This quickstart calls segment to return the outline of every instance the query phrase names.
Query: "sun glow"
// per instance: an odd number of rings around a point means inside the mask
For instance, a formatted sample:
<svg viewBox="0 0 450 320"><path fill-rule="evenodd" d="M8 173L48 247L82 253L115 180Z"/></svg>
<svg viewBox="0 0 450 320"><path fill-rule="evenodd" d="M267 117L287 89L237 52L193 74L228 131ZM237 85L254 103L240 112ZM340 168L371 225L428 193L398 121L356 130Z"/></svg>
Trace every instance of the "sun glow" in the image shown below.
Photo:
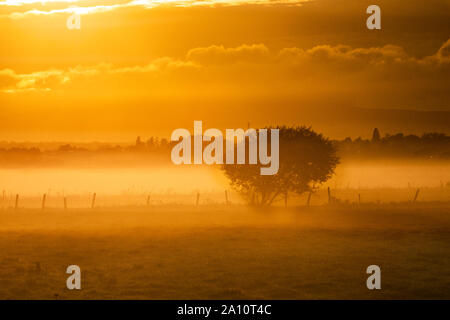
<svg viewBox="0 0 450 320"><path fill-rule="evenodd" d="M21 12L14 12L0 15L0 17L21 18L32 15L48 15L64 13L76 13L81 15L105 12L123 8L134 7L141 7L144 9L150 9L161 6L187 7L200 6L207 6L211 7L216 5L225 6L235 6L252 4L255 5L271 5L282 4L297 5L310 0L207 0L203 1L193 0L134 0L127 2L119 2L107 4L102 4L87 6L75 6L74 3L85 2L80 0L19 0L17 1L7 0L5 1L0 1L0 6L21 6L37 4L44 6L47 4L57 4L66 3L71 5L69 7L46 10L33 8L33 9Z"/></svg>
<svg viewBox="0 0 450 320"><path fill-rule="evenodd" d="M0 1L0 5L3 6L18 6L34 4L41 4L43 5L53 3L73 3L81 1L79 0L7 0L3 1Z"/></svg>

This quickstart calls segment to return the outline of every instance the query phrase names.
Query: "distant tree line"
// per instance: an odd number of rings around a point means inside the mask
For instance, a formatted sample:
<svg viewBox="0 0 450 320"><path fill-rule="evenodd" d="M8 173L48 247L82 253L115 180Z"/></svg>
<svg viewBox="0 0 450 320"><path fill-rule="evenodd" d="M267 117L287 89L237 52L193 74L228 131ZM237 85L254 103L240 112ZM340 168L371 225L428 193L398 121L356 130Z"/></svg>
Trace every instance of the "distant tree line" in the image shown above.
<svg viewBox="0 0 450 320"><path fill-rule="evenodd" d="M349 137L343 140L338 141L334 141L340 155L346 158L353 157L367 158L386 157L426 158L450 158L450 136L443 133L425 133L420 136L416 135L405 135L402 133L392 135L387 133L384 137L381 137L379 130L375 127L371 139L363 139L360 137L354 140Z"/></svg>
<svg viewBox="0 0 450 320"><path fill-rule="evenodd" d="M376 127L373 131L372 138L366 139L359 137L355 139L348 137L342 140L330 140L335 147L338 155L344 159L353 158L369 159L383 157L427 158L446 159L450 158L450 136L443 133L425 133L421 135L406 135L402 133L393 134L386 134L383 138ZM80 154L111 153L118 154L127 153L150 154L158 154L162 155L169 154L174 144L177 143L164 138L152 137L145 139L137 137L134 144L124 145L103 143L91 144L87 147L82 144L70 143L60 145L51 150L43 150L37 146L30 147L16 145L10 148L5 144L0 146L0 160L10 157L27 159L31 160L42 155L52 155L61 156L73 154Z"/></svg>

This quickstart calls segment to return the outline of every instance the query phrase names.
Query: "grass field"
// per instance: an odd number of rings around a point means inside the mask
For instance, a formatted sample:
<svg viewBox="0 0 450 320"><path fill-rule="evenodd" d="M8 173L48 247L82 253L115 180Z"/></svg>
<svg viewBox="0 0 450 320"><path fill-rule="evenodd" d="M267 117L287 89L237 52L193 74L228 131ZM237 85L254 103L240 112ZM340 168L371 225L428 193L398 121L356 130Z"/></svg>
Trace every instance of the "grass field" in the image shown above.
<svg viewBox="0 0 450 320"><path fill-rule="evenodd" d="M0 299L317 299L321 298L366 299L433 298L450 299L450 203L437 202L433 203L331 206L276 208L270 210L250 209L240 206L175 206L129 207L63 210L59 209L5 209L0 212ZM81 267L82 291L66 289L66 267L72 263ZM381 290L368 290L366 286L366 267L373 264L381 266Z"/></svg>

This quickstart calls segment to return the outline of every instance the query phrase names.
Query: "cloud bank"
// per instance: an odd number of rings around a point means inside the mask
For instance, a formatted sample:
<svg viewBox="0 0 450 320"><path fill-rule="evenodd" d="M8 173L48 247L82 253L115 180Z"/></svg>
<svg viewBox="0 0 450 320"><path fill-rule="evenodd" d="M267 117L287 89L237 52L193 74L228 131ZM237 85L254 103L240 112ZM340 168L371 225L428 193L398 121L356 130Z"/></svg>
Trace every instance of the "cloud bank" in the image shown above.
<svg viewBox="0 0 450 320"><path fill-rule="evenodd" d="M435 94L445 94L450 78L450 38L439 49L435 54L419 59L407 54L402 47L391 45L368 48L354 48L344 45L320 45L309 49L287 48L272 53L264 44L243 45L229 48L219 45L195 48L188 51L184 59L165 57L155 59L144 65L117 66L103 63L87 66L81 65L66 69L53 69L27 73L19 73L10 69L0 70L0 89L3 93L18 94L24 91L49 91L56 90L68 92L76 90L89 90L92 83L96 84L97 91L106 90L114 84L123 83L122 88L114 94L120 94L121 89L126 96L131 82L133 90L143 96L161 93L178 94L202 88L210 93L221 93L238 94L243 91L252 94L277 94L299 95L309 90L318 94L323 91L340 92L351 94L352 90L356 93L376 89L377 93L414 90L416 95L421 92L426 95Z"/></svg>

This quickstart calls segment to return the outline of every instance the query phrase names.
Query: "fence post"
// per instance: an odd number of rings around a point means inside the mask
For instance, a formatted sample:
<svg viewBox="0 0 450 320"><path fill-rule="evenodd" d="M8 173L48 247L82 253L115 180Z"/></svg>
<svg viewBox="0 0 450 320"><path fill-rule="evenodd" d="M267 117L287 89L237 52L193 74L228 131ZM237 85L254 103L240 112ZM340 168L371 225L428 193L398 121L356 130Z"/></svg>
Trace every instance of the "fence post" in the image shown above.
<svg viewBox="0 0 450 320"><path fill-rule="evenodd" d="M327 188L328 194L328 204L331 204L331 194L330 187Z"/></svg>
<svg viewBox="0 0 450 320"><path fill-rule="evenodd" d="M413 202L414 204L416 202L420 191L420 189L418 188L415 194Z"/></svg>
<svg viewBox="0 0 450 320"><path fill-rule="evenodd" d="M150 204L150 194L149 196L148 194L147 199L146 205L149 206Z"/></svg>
<svg viewBox="0 0 450 320"><path fill-rule="evenodd" d="M46 209L45 208L46 200L46 195L44 192L42 200L42 210Z"/></svg>
<svg viewBox="0 0 450 320"><path fill-rule="evenodd" d="M358 203L360 206L361 202L361 196L359 192L358 197Z"/></svg>
<svg viewBox="0 0 450 320"><path fill-rule="evenodd" d="M96 196L96 193L94 193L93 196L91 206L92 210L95 206Z"/></svg>
<svg viewBox="0 0 450 320"><path fill-rule="evenodd" d="M199 204L200 194L198 191L196 201L196 206L200 205Z"/></svg>
<svg viewBox="0 0 450 320"><path fill-rule="evenodd" d="M229 203L227 190L225 190L225 194L226 204L227 206Z"/></svg>
<svg viewBox="0 0 450 320"><path fill-rule="evenodd" d="M19 195L20 194L16 194L15 203L15 209L18 209Z"/></svg>

